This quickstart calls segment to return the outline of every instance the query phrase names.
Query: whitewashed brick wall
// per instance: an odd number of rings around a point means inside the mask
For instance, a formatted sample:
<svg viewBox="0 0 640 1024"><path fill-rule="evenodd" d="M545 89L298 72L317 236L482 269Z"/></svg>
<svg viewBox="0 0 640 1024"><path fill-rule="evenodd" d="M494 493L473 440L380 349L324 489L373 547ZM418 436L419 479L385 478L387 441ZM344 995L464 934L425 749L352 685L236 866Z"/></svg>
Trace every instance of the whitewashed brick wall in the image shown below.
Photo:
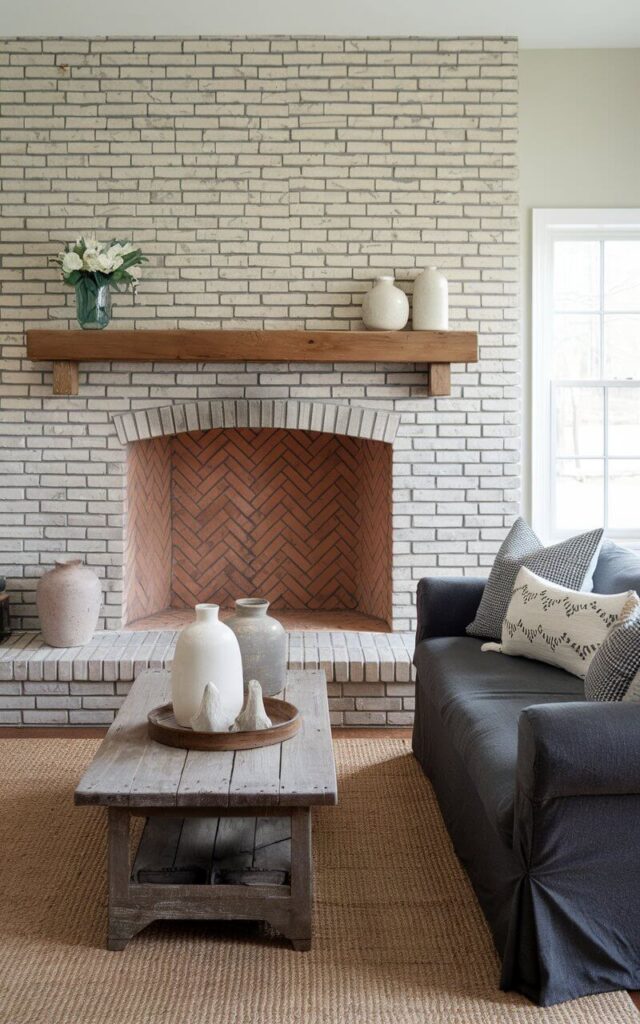
<svg viewBox="0 0 640 1024"><path fill-rule="evenodd" d="M0 243L1 421L0 565L10 581L18 623L33 628L35 579L63 552L81 553L105 581L107 629L121 625L124 453L110 419L115 413L196 398L325 398L394 410L403 418L394 449L394 629L413 629L416 580L425 573L483 573L519 505L520 391L517 307L518 243L516 163L517 45L512 39L228 39L0 40L0 129L2 236ZM424 372L389 365L86 365L77 398L52 398L50 369L25 360L25 328L74 323L74 300L47 261L63 243L85 232L134 238L152 258L134 306L129 296L114 296L117 326L255 326L358 327L362 295L375 272L393 270L408 292L417 268L437 263L450 279L451 325L480 331L481 364L455 368L451 398L427 398Z"/></svg>

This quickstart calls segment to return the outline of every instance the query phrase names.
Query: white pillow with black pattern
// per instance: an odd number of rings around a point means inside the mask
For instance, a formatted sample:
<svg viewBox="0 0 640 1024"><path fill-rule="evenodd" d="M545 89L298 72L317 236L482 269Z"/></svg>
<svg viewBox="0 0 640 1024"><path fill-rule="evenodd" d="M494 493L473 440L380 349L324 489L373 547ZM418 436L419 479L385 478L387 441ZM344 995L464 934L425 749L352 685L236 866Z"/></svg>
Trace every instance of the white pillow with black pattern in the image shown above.
<svg viewBox="0 0 640 1024"><path fill-rule="evenodd" d="M588 701L640 701L640 612L636 612L633 616L612 630L593 658L585 679L585 696Z"/></svg>
<svg viewBox="0 0 640 1024"><path fill-rule="evenodd" d="M501 644L488 643L482 646L482 651L497 651L509 655L522 656L551 664L584 679L594 657L613 629L640 610L640 597L632 590L616 595L605 595L581 592L553 585L522 566L517 576L502 627Z"/></svg>
<svg viewBox="0 0 640 1024"><path fill-rule="evenodd" d="M593 586L593 575L602 543L603 529L598 529L570 538L548 547L544 547L534 532L522 518L517 518L496 556L474 619L465 629L468 635L486 639L500 639L501 628L519 570L522 565L551 583L577 591L591 591Z"/></svg>

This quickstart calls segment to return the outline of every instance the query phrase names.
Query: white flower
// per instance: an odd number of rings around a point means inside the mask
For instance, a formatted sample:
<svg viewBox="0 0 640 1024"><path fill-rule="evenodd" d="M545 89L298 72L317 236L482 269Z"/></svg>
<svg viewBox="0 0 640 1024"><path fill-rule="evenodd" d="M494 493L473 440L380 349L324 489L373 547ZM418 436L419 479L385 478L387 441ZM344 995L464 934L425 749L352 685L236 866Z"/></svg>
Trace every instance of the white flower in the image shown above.
<svg viewBox="0 0 640 1024"><path fill-rule="evenodd" d="M84 269L92 272L101 270L99 263L100 254L96 248L87 248L82 256Z"/></svg>
<svg viewBox="0 0 640 1024"><path fill-rule="evenodd" d="M73 271L82 269L83 265L82 259L75 252L72 251L60 254L62 257L62 268L63 274L67 275L73 272Z"/></svg>
<svg viewBox="0 0 640 1024"><path fill-rule="evenodd" d="M105 251L104 256L110 262L112 271L117 269L122 265L124 252L122 247L117 243L116 243Z"/></svg>
<svg viewBox="0 0 640 1024"><path fill-rule="evenodd" d="M100 252L103 247L103 243L101 243L94 237L89 237L84 239L85 246L87 251L92 250L90 251Z"/></svg>
<svg viewBox="0 0 640 1024"><path fill-rule="evenodd" d="M108 274L112 273L122 265L122 259L118 256L110 256L108 252L98 255L99 268L103 273Z"/></svg>

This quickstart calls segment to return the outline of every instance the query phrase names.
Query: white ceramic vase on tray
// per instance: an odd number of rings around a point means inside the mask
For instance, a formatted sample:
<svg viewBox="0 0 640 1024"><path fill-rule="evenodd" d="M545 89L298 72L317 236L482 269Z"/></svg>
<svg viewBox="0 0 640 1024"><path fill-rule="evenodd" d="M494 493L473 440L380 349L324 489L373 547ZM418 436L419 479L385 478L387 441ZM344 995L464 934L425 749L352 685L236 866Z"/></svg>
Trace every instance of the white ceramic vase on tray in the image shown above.
<svg viewBox="0 0 640 1024"><path fill-rule="evenodd" d="M192 719L200 713L205 689L208 683L213 683L220 697L219 711L224 729L229 728L235 720L243 705L243 673L240 649L235 634L218 618L219 606L212 604L200 604L195 607L196 620L183 628L179 634L174 655L171 674L171 688L174 716L179 725L187 728L192 726Z"/></svg>

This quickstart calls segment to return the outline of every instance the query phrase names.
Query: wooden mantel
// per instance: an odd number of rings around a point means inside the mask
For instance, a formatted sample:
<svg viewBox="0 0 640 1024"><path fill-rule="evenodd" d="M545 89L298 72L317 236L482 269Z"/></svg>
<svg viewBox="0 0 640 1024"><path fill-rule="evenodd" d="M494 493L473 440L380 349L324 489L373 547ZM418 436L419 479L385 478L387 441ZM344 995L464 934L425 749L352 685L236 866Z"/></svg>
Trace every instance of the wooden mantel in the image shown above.
<svg viewBox="0 0 640 1024"><path fill-rule="evenodd" d="M138 329L95 332L80 330L31 330L27 332L27 355L33 361L53 362L53 393L57 395L78 395L78 363L83 362L187 362L191 363L258 362L318 362L341 363L367 362L429 364L428 394L435 396L450 395L450 364L477 362L477 336L474 332L454 331L359 331L252 330L197 329Z"/></svg>

